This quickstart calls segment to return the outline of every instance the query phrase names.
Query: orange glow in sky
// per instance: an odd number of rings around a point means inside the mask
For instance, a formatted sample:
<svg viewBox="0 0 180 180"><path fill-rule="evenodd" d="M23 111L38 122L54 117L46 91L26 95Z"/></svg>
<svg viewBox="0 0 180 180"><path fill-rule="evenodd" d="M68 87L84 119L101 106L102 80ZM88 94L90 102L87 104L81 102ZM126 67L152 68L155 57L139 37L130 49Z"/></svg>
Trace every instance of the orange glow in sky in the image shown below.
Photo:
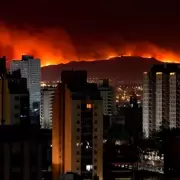
<svg viewBox="0 0 180 180"><path fill-rule="evenodd" d="M85 60L90 61L98 59L106 59L117 56L127 56L131 55L136 56L149 57L147 58L153 57L159 60L166 62L180 62L180 53L176 53L172 51L165 49L149 43L130 43L124 42L121 46L117 47L113 47L107 43L99 42L93 42L88 45L83 47L83 50L79 51L78 47L76 47L72 41L70 36L62 29L55 30L55 29L42 30L42 29L38 32L34 33L28 31L24 31L5 27L4 25L0 25L0 56L6 55L10 59L21 59L21 54L27 54L35 56L37 58L41 59L41 65L46 66L55 64L66 63L73 61Z"/></svg>

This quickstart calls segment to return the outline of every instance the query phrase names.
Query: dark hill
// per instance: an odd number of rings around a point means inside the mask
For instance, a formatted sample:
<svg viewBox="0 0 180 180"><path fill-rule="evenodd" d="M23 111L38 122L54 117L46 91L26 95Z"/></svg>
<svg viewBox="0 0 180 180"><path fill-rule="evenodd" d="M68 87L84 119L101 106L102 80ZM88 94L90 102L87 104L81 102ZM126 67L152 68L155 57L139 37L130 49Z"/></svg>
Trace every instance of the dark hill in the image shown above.
<svg viewBox="0 0 180 180"><path fill-rule="evenodd" d="M129 56L125 56L123 57L119 57L113 58L109 60L99 60L91 62L84 61L76 62L72 62L65 64L54 65L43 67L41 68L42 76L42 80L45 81L55 81L60 79L60 75L62 70L72 70L70 69L79 70L87 70L89 76L95 76L99 78L106 77L112 77L117 78L120 80L140 80L142 77L142 73L149 70L153 64L157 64L161 63L161 62L153 58L146 58Z"/></svg>

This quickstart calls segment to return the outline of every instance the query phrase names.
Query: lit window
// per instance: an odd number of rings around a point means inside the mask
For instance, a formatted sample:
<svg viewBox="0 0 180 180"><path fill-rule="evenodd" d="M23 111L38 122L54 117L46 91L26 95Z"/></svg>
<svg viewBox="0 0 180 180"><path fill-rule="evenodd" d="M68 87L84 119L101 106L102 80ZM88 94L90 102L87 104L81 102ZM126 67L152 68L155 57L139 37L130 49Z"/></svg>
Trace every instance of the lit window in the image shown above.
<svg viewBox="0 0 180 180"><path fill-rule="evenodd" d="M87 104L87 109L91 109L92 108L92 104Z"/></svg>
<svg viewBox="0 0 180 180"><path fill-rule="evenodd" d="M175 72L171 72L170 75L173 75L171 76L175 75Z"/></svg>
<svg viewBox="0 0 180 180"><path fill-rule="evenodd" d="M86 169L87 171L91 171L93 167L92 165L86 165Z"/></svg>
<svg viewBox="0 0 180 180"><path fill-rule="evenodd" d="M156 72L156 75L162 75L162 72Z"/></svg>

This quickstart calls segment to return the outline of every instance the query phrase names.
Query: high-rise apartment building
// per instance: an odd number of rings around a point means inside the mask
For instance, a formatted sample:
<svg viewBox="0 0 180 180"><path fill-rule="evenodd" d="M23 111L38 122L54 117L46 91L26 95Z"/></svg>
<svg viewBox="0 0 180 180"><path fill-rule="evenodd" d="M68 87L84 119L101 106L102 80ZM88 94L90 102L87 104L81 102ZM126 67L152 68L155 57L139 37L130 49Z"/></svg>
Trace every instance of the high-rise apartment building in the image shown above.
<svg viewBox="0 0 180 180"><path fill-rule="evenodd" d="M21 124L25 124L29 123L29 93L27 87L27 82L25 78L21 78L21 76L20 71L14 71L10 74L8 73L7 75L6 71L6 67L4 62L6 61L4 57L0 59L0 65L4 64L4 68L1 67L0 74L1 72L0 85L0 124L3 125L8 125Z"/></svg>
<svg viewBox="0 0 180 180"><path fill-rule="evenodd" d="M109 80L107 79L103 79L101 80L100 80L98 88L101 94L101 96L103 100L103 111L104 115L114 115L112 114L116 113L116 105L115 94L114 90L109 84Z"/></svg>
<svg viewBox="0 0 180 180"><path fill-rule="evenodd" d="M13 71L12 74L7 74L6 76L8 88L8 92L7 97L10 97L6 100L9 100L9 104L8 102L10 108L9 111L10 117L9 115L10 120L9 123L10 125L17 124L30 124L29 113L29 92L27 88L27 82L26 78L21 78L21 76L20 71Z"/></svg>
<svg viewBox="0 0 180 180"><path fill-rule="evenodd" d="M62 83L59 84L55 92L54 100L53 105L53 117L52 140L52 164L53 180L56 180L59 176L68 172L72 172L76 173L80 175L85 179L91 179L98 176L100 180L102 180L103 174L103 113L102 100L98 89L96 84L87 83L87 71L64 71L61 75L61 79Z"/></svg>
<svg viewBox="0 0 180 180"><path fill-rule="evenodd" d="M23 55L22 58L22 60L12 60L10 64L10 70L11 72L15 70L20 69L22 77L27 79L27 86L29 91L30 99L30 107L32 112L35 111L39 111L40 103L40 80L41 76L40 67L41 67L39 59L35 59L33 56Z"/></svg>
<svg viewBox="0 0 180 180"><path fill-rule="evenodd" d="M179 128L180 126L180 64L161 64L159 65L155 65L151 68L150 72L144 72L143 85L143 130L145 137L149 137L155 131L159 131L163 125L164 126L171 128Z"/></svg>
<svg viewBox="0 0 180 180"><path fill-rule="evenodd" d="M41 89L41 96L40 113L40 122L41 128L51 129L52 127L52 107L53 99L54 95L55 87L51 86L43 86Z"/></svg>

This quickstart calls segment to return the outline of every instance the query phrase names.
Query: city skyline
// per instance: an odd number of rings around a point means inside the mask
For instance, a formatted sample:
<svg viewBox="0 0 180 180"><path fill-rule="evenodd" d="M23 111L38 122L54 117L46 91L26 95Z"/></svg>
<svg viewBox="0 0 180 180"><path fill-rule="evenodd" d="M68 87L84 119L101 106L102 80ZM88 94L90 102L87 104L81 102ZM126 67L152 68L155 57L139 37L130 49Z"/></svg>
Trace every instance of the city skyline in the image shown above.
<svg viewBox="0 0 180 180"><path fill-rule="evenodd" d="M19 130L19 134L16 139L10 138L1 140L1 144L8 143L7 149L18 147L23 143L29 143L29 138L31 138L31 142L29 156L19 163L19 169L24 162L31 162L25 166L29 170L27 174L23 171L15 172L13 168L15 161L13 152L8 154L9 158L5 161L9 163L6 167L13 177L20 176L25 173L29 179L32 175L40 179L45 176L48 180L57 178L66 175L70 172L80 175L84 179L91 179L98 178L99 180L108 179L113 175L115 177L122 177L123 169L127 169L129 178L132 172L137 171L136 176L144 169L150 174L154 172L160 174L170 172L169 170L164 170L165 166L170 167L164 163L168 152L164 154L163 146L161 136L157 134L159 138L156 138L156 134L151 138L146 139L143 135L142 129L150 127L150 118L149 124L145 123L148 114L144 113L147 108L151 109L150 103L146 105L144 96L142 105L138 98L141 98L141 93L146 93L146 88L143 90L141 86L137 86L124 87L119 85L114 87L118 90L118 98L114 93L113 87L109 86L109 79L100 80L99 83L88 82L86 70L70 70L65 70L61 72L61 80L47 95L43 94L44 89L46 84L42 84L40 97L41 99L41 119L33 113L34 118L30 118L28 113L30 108L24 106L24 103L28 106L31 95L31 89L28 89L28 85L25 80L24 86L26 90L26 100L22 101L22 94L17 94L11 98L2 98L0 103L5 104L12 103L11 108L2 108L3 111L7 109L12 111L6 111L8 116L19 109L18 114L14 114L14 117L21 118L26 108L26 114L22 120L7 124L7 119L2 112L5 122L2 126L2 133L15 132ZM159 67L155 73L156 81L152 81L153 87L157 87L152 92L152 94L156 94L156 108L153 112L157 119L155 126L156 133L164 133L159 131L165 120L171 123L165 130L169 133L179 132L179 100L173 97L179 97L178 64L172 64L162 63L153 67ZM5 72L4 77L10 77L14 75L12 87L8 84L7 88L11 87L14 93L15 85L18 85L14 78L20 78L30 71L31 67L22 66L27 69L16 68L17 71L8 72L6 75L5 56L1 60L1 64L4 64L4 69L1 73ZM38 167L35 174L31 167L32 161L36 156L40 157L37 152L43 152L42 156L38 160ZM1 80L3 93L8 95L9 91L3 88L6 83L4 78ZM32 56L22 56L22 61L29 61L34 60ZM32 133L32 137L38 137L33 139L24 133L28 130ZM19 148L18 153L18 157L27 157L21 155L23 149ZM12 151L3 150L1 145L1 153L5 154ZM169 106L169 114L163 112L163 108L168 109ZM149 88L149 102L151 96L151 88ZM172 172L178 168L173 164ZM2 172L3 177L8 176L8 173ZM39 148L32 149L32 144ZM17 87L18 93L23 89ZM155 137L158 144L153 143ZM173 67L167 71L166 67ZM35 69L40 69L39 64ZM47 153L52 156L47 158ZM1 163L5 168L5 162ZM38 74L33 71L32 75ZM20 101L17 107L17 100ZM34 119L36 123L33 121L27 122ZM142 120L142 112L143 114L143 123ZM48 83L46 87L50 87ZM29 172L33 172L31 176ZM172 137L176 137L176 134Z"/></svg>
<svg viewBox="0 0 180 180"><path fill-rule="evenodd" d="M122 1L88 1L30 0L24 1L2 0L0 15L0 125L0 180L77 180L107 180L130 179L180 179L180 160L179 156L180 146L180 29L180 14L178 1L163 0L153 1L130 0Z"/></svg>

